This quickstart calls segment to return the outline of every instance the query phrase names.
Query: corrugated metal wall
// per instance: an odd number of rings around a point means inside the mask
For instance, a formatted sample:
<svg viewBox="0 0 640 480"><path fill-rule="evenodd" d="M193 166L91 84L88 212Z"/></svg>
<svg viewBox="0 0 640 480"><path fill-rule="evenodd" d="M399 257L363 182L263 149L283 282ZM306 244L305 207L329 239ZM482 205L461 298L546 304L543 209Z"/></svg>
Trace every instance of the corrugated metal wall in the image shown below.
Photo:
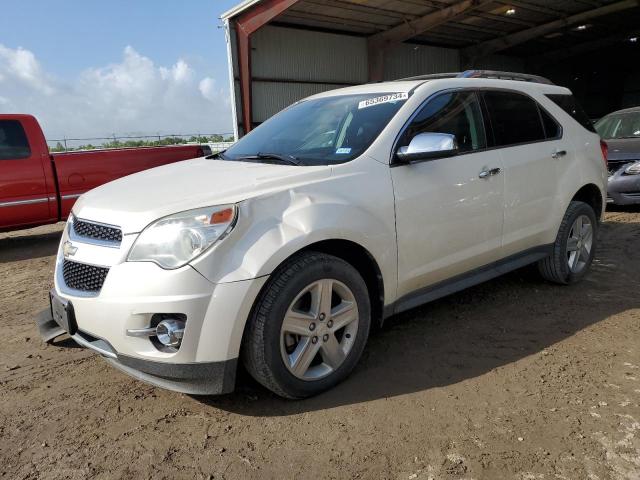
<svg viewBox="0 0 640 480"><path fill-rule="evenodd" d="M252 92L253 122L260 123L296 101L313 94L347 85L366 83L368 78L367 44L365 38L354 36L275 26L266 26L255 33L252 38ZM384 78L388 80L424 74L461 71L459 50L421 45L401 44L385 54ZM523 71L524 65L521 59L502 56L494 56L487 59L478 68L514 71ZM239 80L235 30L231 27L230 36L233 59L236 110L240 135L242 135L242 110L240 104Z"/></svg>
<svg viewBox="0 0 640 480"><path fill-rule="evenodd" d="M525 63L523 59L515 57L500 55L491 55L489 56L478 60L474 66L475 69L495 70L513 72L525 72Z"/></svg>
<svg viewBox="0 0 640 480"><path fill-rule="evenodd" d="M254 122L262 122L266 120L274 114L301 99L327 90L331 90L343 87L345 85L327 84L318 84L312 83L308 84L292 83L287 82L283 83L267 82L253 80L253 95L252 99L253 109L253 116Z"/></svg>
<svg viewBox="0 0 640 480"><path fill-rule="evenodd" d="M252 38L253 122L263 122L274 114L297 100L316 93L341 87L347 84L359 84L367 81L367 60L366 39L358 37L279 27L268 26L258 31Z"/></svg>
<svg viewBox="0 0 640 480"><path fill-rule="evenodd" d="M252 73L255 78L263 78L336 83L362 83L367 81L367 55L366 38L296 29L268 26L256 32L252 39Z"/></svg>
<svg viewBox="0 0 640 480"><path fill-rule="evenodd" d="M390 80L430 73L442 73L459 71L460 67L460 55L458 50L445 48L419 45L401 44L385 53L384 72L384 80Z"/></svg>

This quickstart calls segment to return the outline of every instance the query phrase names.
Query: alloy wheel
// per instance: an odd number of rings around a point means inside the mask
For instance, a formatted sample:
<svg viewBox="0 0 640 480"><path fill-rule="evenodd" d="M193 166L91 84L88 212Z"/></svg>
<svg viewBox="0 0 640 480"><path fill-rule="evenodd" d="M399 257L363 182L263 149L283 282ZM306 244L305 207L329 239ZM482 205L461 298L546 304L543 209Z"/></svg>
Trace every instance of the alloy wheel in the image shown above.
<svg viewBox="0 0 640 480"><path fill-rule="evenodd" d="M355 342L359 320L357 304L354 294L346 285L336 279L321 279L310 284L300 291L289 307L282 324L280 338L280 348L283 361L290 373L301 380L317 380L330 374L339 368L347 357Z"/></svg>
<svg viewBox="0 0 640 480"><path fill-rule="evenodd" d="M578 216L575 220L571 228L567 242L566 252L569 269L573 273L580 273L586 266L589 261L593 244L593 235L594 231L592 223L589 217L583 214Z"/></svg>

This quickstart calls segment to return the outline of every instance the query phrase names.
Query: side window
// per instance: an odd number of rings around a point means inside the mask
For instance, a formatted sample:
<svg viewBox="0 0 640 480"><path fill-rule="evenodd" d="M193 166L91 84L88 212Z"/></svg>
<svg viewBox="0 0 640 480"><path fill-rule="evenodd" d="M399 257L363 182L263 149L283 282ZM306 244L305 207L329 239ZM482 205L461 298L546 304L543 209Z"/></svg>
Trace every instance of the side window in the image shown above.
<svg viewBox="0 0 640 480"><path fill-rule="evenodd" d="M16 120L0 120L0 160L7 160L28 158L31 154L31 152L27 138L22 125Z"/></svg>
<svg viewBox="0 0 640 480"><path fill-rule="evenodd" d="M494 132L496 146L505 146L545 140L546 136L537 104L534 100L525 95L513 92L497 91L488 91L483 94Z"/></svg>
<svg viewBox="0 0 640 480"><path fill-rule="evenodd" d="M556 120L547 112L543 108L539 108L540 114L542 119L545 132L546 139L556 139L562 137L562 129Z"/></svg>
<svg viewBox="0 0 640 480"><path fill-rule="evenodd" d="M420 133L445 133L455 135L457 140L460 153L486 148L486 136L480 108L475 92L462 91L441 94L429 101L422 108L401 137L399 146L408 146L411 140Z"/></svg>
<svg viewBox="0 0 640 480"><path fill-rule="evenodd" d="M581 125L590 132L596 133L596 131L593 124L581 106L572 94L547 94L546 96L571 116Z"/></svg>

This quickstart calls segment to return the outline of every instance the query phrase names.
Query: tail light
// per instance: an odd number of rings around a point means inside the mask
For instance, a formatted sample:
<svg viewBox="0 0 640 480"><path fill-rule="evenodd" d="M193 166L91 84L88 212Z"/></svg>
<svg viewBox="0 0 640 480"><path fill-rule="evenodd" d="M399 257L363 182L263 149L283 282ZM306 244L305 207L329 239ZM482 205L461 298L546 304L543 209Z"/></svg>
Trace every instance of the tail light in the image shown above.
<svg viewBox="0 0 640 480"><path fill-rule="evenodd" d="M608 168L608 146L606 142L602 140L600 140L600 144L604 162L606 167Z"/></svg>

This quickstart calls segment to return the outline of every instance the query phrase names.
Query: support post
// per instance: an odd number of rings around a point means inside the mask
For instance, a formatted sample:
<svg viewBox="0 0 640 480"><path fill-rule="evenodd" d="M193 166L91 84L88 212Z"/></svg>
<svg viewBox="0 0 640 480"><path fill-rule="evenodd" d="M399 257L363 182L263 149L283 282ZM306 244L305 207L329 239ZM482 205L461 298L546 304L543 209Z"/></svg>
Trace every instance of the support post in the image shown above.
<svg viewBox="0 0 640 480"><path fill-rule="evenodd" d="M238 59L240 83L241 106L244 134L247 134L252 128L252 109L251 66L251 57L250 36L241 29L239 25L236 25L237 42L238 52Z"/></svg>
<svg viewBox="0 0 640 480"><path fill-rule="evenodd" d="M251 55L251 36L260 28L300 0L264 0L238 16L235 21L239 62L240 88L244 133L248 133L252 128L252 98Z"/></svg>

